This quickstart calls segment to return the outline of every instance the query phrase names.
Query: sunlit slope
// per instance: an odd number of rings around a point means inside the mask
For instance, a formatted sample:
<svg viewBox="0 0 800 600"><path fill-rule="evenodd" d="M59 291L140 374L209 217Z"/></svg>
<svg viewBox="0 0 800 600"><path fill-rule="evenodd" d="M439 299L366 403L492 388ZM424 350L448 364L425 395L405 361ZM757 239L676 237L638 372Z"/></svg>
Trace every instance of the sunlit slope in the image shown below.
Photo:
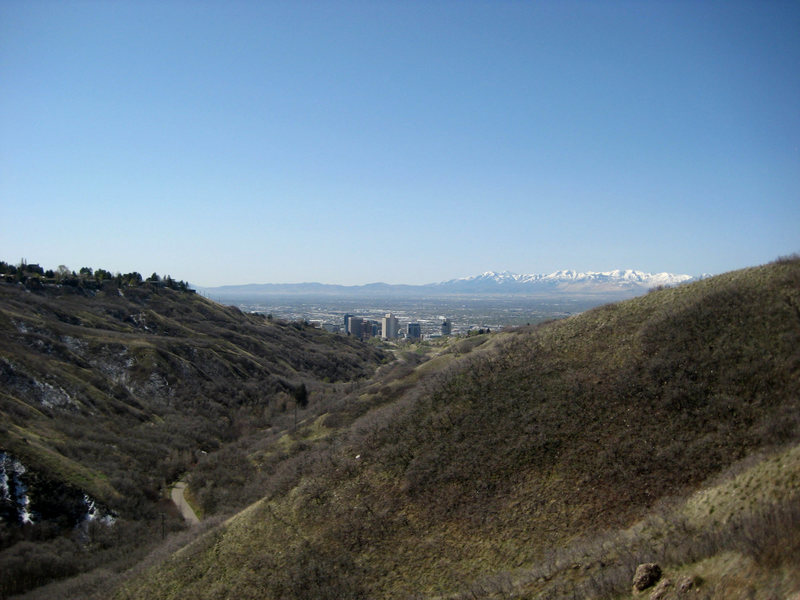
<svg viewBox="0 0 800 600"><path fill-rule="evenodd" d="M294 598L437 597L465 590L476 580L516 569L529 572L578 540L632 526L668 497L689 496L706 480L756 451L798 441L800 418L800 260L785 260L771 265L739 271L597 309L569 319L499 337L450 363L437 377L424 379L394 404L364 416L351 427L280 472L280 490L120 591L122 598ZM599 578L614 565L598 562L591 573ZM535 598L537 584L527 583L526 593Z"/></svg>

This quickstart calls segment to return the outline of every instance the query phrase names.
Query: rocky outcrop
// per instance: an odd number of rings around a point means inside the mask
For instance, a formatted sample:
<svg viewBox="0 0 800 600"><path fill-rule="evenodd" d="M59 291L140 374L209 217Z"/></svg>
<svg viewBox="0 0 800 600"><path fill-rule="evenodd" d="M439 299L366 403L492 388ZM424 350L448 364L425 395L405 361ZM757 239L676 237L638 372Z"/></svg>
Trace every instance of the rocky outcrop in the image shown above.
<svg viewBox="0 0 800 600"><path fill-rule="evenodd" d="M643 563L638 566L633 577L633 587L636 592L642 591L654 585L660 579L662 572L660 566L655 563Z"/></svg>
<svg viewBox="0 0 800 600"><path fill-rule="evenodd" d="M666 600L669 594L673 587L673 582L669 579L665 578L660 580L654 588L649 597L649 600Z"/></svg>

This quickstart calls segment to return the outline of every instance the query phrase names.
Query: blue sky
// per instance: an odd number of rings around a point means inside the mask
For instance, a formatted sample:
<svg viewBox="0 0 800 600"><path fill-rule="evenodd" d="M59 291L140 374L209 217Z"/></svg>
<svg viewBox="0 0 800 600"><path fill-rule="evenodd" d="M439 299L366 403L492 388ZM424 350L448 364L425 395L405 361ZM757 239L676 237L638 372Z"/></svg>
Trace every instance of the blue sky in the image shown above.
<svg viewBox="0 0 800 600"><path fill-rule="evenodd" d="M4 0L0 12L0 259L15 263L22 258L47 266L102 267L115 271L160 272L204 286L254 282L427 283L494 270L535 273L567 268L598 271L622 268L695 274L721 272L765 262L800 249L800 2L147 2L53 2Z"/></svg>

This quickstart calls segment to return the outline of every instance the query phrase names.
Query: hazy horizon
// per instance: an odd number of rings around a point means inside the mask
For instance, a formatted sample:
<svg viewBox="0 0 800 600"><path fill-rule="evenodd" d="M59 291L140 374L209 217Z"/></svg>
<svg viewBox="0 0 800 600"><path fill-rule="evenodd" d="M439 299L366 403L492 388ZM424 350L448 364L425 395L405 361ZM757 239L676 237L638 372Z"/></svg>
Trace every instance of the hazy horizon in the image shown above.
<svg viewBox="0 0 800 600"><path fill-rule="evenodd" d="M383 281L375 281L351 284L341 284L333 282L308 281L296 282L259 282L251 281L232 284L227 284L220 286L200 286L198 287L210 289L220 287L237 287L273 285L278 286L290 286L295 285L299 286L320 284L325 286L358 287L365 287L373 285L405 286L420 287L430 285L435 285L448 282L473 278L491 274L502 274L509 273L516 276L531 275L548 275L566 271L579 271L572 269L560 269L547 273L513 273L509 271L486 271L463 277L452 277L438 281L432 281L416 284L410 284L402 282L391 283ZM688 275L694 278L710 276L715 274L705 273L696 274L678 273L668 273L671 275ZM624 269L611 269L593 272L589 271L579 272L584 274L595 273L609 273L618 270L630 270ZM652 275L658 275L662 273L646 273ZM635 269L629 269L640 272L645 273L643 271Z"/></svg>
<svg viewBox="0 0 800 600"><path fill-rule="evenodd" d="M548 273L562 269L600 272L618 268L698 275L762 264L800 250L800 4L793 2L674 3L670 2L327 2L26 2L11 0L0 4L0 176L0 258L13 263L23 257L51 268L61 265L168 274L204 287L252 283L425 284L492 271Z"/></svg>

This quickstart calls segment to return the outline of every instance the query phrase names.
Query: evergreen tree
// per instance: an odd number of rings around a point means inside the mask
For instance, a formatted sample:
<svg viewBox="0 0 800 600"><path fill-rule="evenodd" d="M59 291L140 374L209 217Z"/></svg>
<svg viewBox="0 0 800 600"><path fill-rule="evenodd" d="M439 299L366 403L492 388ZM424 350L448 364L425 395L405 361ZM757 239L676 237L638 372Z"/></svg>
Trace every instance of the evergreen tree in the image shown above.
<svg viewBox="0 0 800 600"><path fill-rule="evenodd" d="M295 402L295 429L297 424L297 411L299 407L304 409L308 404L308 398L309 396L308 391L304 383L301 383L301 385L294 389L293 395Z"/></svg>

